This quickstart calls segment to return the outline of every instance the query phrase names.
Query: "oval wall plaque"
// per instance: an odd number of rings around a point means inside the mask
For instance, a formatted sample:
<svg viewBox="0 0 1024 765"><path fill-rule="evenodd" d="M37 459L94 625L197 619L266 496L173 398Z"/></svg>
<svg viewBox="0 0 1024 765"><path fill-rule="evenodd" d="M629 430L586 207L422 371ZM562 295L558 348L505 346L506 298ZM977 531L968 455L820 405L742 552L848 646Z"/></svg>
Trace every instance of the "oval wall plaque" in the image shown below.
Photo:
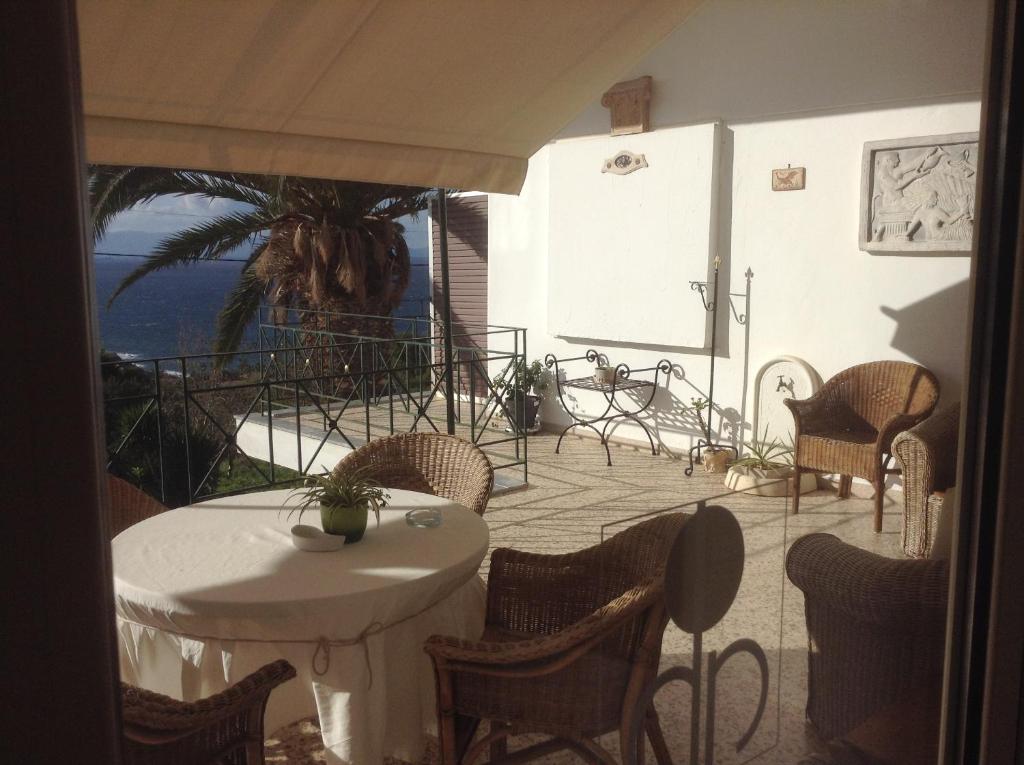
<svg viewBox="0 0 1024 765"><path fill-rule="evenodd" d="M604 161L602 169L602 173L610 173L620 175L625 175L639 169L649 167L644 154L636 154L629 151L621 151L613 157Z"/></svg>

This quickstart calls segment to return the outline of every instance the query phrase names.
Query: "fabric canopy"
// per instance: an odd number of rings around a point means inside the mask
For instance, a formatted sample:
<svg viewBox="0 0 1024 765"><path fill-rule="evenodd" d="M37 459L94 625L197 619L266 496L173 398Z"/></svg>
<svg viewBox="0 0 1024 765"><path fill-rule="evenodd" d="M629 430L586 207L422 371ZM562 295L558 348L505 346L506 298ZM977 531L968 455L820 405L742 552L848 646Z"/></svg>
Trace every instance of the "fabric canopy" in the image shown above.
<svg viewBox="0 0 1024 765"><path fill-rule="evenodd" d="M319 2L296 0L80 0L78 6L88 161L93 163L160 166L295 175L517 193L525 176L528 158L699 5L699 0L323 0Z"/></svg>

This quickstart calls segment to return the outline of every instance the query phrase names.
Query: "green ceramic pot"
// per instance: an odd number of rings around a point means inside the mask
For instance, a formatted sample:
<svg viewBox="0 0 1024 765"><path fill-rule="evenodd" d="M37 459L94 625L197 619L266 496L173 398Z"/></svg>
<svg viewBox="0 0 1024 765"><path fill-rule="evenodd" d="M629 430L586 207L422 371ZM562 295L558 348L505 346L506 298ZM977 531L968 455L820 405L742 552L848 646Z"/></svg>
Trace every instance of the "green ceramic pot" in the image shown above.
<svg viewBox="0 0 1024 765"><path fill-rule="evenodd" d="M321 504L320 510L321 514L322 527L325 533L345 536L347 545L361 540L365 532L368 518L368 508L365 504L361 507L331 507Z"/></svg>

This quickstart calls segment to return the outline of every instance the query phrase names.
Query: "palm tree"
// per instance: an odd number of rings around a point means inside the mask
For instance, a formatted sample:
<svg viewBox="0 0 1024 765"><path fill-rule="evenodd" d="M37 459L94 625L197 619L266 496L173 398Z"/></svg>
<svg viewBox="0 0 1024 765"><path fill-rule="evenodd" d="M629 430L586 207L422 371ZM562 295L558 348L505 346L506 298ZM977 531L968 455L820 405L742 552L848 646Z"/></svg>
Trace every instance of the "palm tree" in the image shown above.
<svg viewBox="0 0 1024 765"><path fill-rule="evenodd" d="M410 258L402 227L395 219L425 210L432 192L423 188L281 176L254 175L160 168L95 166L90 168L89 190L93 213L94 236L98 241L115 215L164 195L194 195L212 200L223 199L241 203L242 207L171 235L160 242L149 257L120 283L110 302L139 279L154 271L196 261L216 259L247 243L252 249L237 283L219 315L215 351L236 352L246 329L264 300L274 306L276 319L290 308L386 317L398 306L409 282ZM362 335L391 337L390 319L349 321L346 326L316 327Z"/></svg>

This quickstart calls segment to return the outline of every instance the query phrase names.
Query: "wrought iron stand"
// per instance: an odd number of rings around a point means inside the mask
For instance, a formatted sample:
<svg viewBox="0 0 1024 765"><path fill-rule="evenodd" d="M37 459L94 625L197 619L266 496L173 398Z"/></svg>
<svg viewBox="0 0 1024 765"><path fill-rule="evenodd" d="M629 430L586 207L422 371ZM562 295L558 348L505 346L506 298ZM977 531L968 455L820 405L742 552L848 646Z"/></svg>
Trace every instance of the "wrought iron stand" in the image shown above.
<svg viewBox="0 0 1024 765"><path fill-rule="evenodd" d="M637 424L648 437L653 455L658 453L652 433L638 416L650 407L656 393L659 375L671 373L671 363L663 358L655 367L633 370L623 363L615 366L615 377L612 383L598 383L592 377L583 377L560 381L559 364L582 360L596 364L603 360L603 356L593 349L589 349L584 356L560 360L550 353L544 358L547 369L552 369L559 401L574 421L561 432L554 453L559 453L561 442L567 432L576 427L587 427L597 433L606 451L608 467L612 464L607 438L608 427L616 420L629 420ZM602 392L608 402L601 416L591 418L576 415L563 399L563 388ZM640 408L630 409L620 404L616 397L621 391L634 391L640 396ZM629 379L631 374L651 371L655 373L653 381ZM604 422L602 429L598 431L596 423ZM642 397L642 393L647 393L646 402Z"/></svg>
<svg viewBox="0 0 1024 765"><path fill-rule="evenodd" d="M690 281L690 289L699 293L705 310L712 314L712 333L710 351L710 375L708 393L707 419L704 424L705 430L702 436L689 451L689 465L684 471L686 476L692 476L695 462L700 462L703 450L709 449L732 451L734 458L738 458L738 449L733 445L714 442L712 438L711 424L714 411L714 390L717 330L718 322L718 281L721 258L716 255L714 262L713 282ZM739 324L744 325L747 319L746 313L739 314L733 306L730 293L729 303L731 311ZM753 274L749 267L746 272L747 284L747 292L743 294L749 299L749 284ZM709 287L711 291L711 302L706 298Z"/></svg>

